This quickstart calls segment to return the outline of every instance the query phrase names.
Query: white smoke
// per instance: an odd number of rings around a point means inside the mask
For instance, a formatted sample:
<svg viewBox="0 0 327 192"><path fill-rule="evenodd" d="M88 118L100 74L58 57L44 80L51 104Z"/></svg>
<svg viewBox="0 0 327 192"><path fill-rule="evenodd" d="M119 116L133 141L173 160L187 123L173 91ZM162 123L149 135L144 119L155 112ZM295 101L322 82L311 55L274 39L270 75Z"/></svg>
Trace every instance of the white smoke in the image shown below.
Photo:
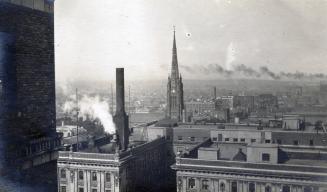
<svg viewBox="0 0 327 192"><path fill-rule="evenodd" d="M80 112L79 115L84 117L88 116L94 119L95 118L99 119L104 128L105 133L114 134L115 132L115 125L113 121L112 115L109 112L109 105L106 101L100 100L99 96L91 97L86 96L84 95L78 102L78 107ZM64 112L70 112L75 111L75 115L76 113L76 101L66 101L63 107Z"/></svg>
<svg viewBox="0 0 327 192"><path fill-rule="evenodd" d="M234 42L230 42L227 49L226 61L225 65L225 69L228 70L232 70L232 65L231 67L232 62L236 59L236 52L235 47L233 43Z"/></svg>

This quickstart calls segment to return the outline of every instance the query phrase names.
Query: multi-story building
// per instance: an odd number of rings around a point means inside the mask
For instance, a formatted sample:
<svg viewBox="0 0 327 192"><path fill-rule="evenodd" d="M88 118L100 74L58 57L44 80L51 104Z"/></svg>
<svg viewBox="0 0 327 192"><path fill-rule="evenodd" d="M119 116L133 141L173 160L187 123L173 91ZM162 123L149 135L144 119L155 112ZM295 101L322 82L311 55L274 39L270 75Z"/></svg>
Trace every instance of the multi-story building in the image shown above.
<svg viewBox="0 0 327 192"><path fill-rule="evenodd" d="M285 192L298 191L302 192L327 191L327 179L326 170L327 160L326 134L317 134L310 130L300 132L287 130L278 130L266 128L262 130L257 130L255 126L235 126L230 128L220 129L211 129L210 134L210 138L211 142L206 141L186 151L180 151L176 159L176 164L171 167L176 170L177 191L185 191L236 192L257 192L262 191L267 192L280 191Z"/></svg>
<svg viewBox="0 0 327 192"><path fill-rule="evenodd" d="M117 151L111 148L113 145L111 144L99 147L99 150L91 151L72 152L68 151L63 151L59 153L58 166L58 184L60 192L114 192L137 191L165 191L167 188L167 176L168 166L166 156L167 147L165 138L159 138L150 142L145 142L125 151ZM131 144L136 145L136 143L132 143Z"/></svg>
<svg viewBox="0 0 327 192"><path fill-rule="evenodd" d="M130 135L130 131L128 126L128 117L125 112L124 97L124 70L120 68L116 70L116 112L114 118L116 129L116 133L110 143L98 144L91 142L88 148L78 151L64 151L59 153L58 166L58 180L59 192L113 192L144 191L168 191L170 186L174 187L174 185L168 185L168 174L169 168L167 151L169 146L165 136L160 136L152 140L146 140L136 136L137 134Z"/></svg>
<svg viewBox="0 0 327 192"><path fill-rule="evenodd" d="M277 144L238 144L240 143L227 144L220 142L203 147L197 148L195 152L182 155L176 158L176 163L173 167L177 172L176 180L177 184L177 192L184 192L203 191L210 192L258 192L300 192L327 191L326 159L327 152L320 153L320 159L316 158L319 152L308 152L304 149L296 152L302 152L302 157L291 151L283 151Z"/></svg>
<svg viewBox="0 0 327 192"><path fill-rule="evenodd" d="M168 76L167 93L167 106L166 117L172 119L178 119L176 120L181 121L183 120L185 111L184 110L184 105L183 86L182 77L180 73L179 72L178 66L177 51L175 35L175 28L174 30L173 48L172 53L172 60L171 73L169 77Z"/></svg>
<svg viewBox="0 0 327 192"><path fill-rule="evenodd" d="M53 187L47 187L48 190L55 186L56 174L55 162L57 155L57 151L61 144L60 137L56 132L55 86L54 45L54 25L53 2L45 0L26 0L22 1L8 0L0 0L0 77L1 85L0 130L0 167L0 171L4 177L15 173L13 178L18 178L17 182L21 183L27 180L38 183L40 187L45 179ZM39 175L43 171L49 171L47 175ZM51 167L47 170L47 164Z"/></svg>

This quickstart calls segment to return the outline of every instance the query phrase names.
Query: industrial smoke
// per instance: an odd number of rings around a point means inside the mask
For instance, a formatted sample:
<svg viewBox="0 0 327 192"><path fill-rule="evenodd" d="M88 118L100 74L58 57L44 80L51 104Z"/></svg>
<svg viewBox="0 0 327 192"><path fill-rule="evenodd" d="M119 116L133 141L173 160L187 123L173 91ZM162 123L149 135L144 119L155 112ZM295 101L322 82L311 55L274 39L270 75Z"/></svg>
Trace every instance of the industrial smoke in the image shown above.
<svg viewBox="0 0 327 192"><path fill-rule="evenodd" d="M192 67L187 66L183 65L179 66L183 69L188 73L192 74L215 75L219 75L220 77L231 78L237 78L241 77L253 79L260 79L283 80L327 80L327 75L320 73L307 73L296 71L295 73L283 72L274 72L266 66L261 66L257 69L255 69L243 64L236 64L232 65L229 69L225 67L225 68L218 64L211 64L207 65L196 65ZM226 66L230 66L232 61L235 59L227 59L229 64L226 63ZM232 58L234 57L229 57Z"/></svg>
<svg viewBox="0 0 327 192"><path fill-rule="evenodd" d="M91 97L85 95L78 101L79 115L84 117L88 116L94 119L98 119L101 123L103 125L105 133L114 134L115 132L115 127L112 116L109 112L109 106L108 102L101 100L100 100L99 96ZM69 112L76 111L76 101L66 101L63 107L64 112Z"/></svg>

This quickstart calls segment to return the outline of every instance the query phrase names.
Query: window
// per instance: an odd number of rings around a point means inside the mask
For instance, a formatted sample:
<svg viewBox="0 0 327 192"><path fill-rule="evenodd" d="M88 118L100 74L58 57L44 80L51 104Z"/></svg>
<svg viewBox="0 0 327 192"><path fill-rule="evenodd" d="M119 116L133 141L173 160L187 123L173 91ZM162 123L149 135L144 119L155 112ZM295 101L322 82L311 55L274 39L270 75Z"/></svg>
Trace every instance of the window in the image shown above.
<svg viewBox="0 0 327 192"><path fill-rule="evenodd" d="M290 186L285 185L285 186L282 187L282 192L290 192Z"/></svg>
<svg viewBox="0 0 327 192"><path fill-rule="evenodd" d="M256 141L256 139L251 139L251 143L257 142Z"/></svg>
<svg viewBox="0 0 327 192"><path fill-rule="evenodd" d="M195 137L190 137L190 141L195 141Z"/></svg>
<svg viewBox="0 0 327 192"><path fill-rule="evenodd" d="M222 134L218 134L218 141L222 141Z"/></svg>
<svg viewBox="0 0 327 192"><path fill-rule="evenodd" d="M233 138L233 142L238 142L238 138Z"/></svg>
<svg viewBox="0 0 327 192"><path fill-rule="evenodd" d="M60 192L66 192L66 186L61 186Z"/></svg>
<svg viewBox="0 0 327 192"><path fill-rule="evenodd" d="M178 136L178 140L183 140L183 137L182 136Z"/></svg>
<svg viewBox="0 0 327 192"><path fill-rule="evenodd" d="M282 144L282 141L279 139L277 139L277 144Z"/></svg>
<svg viewBox="0 0 327 192"><path fill-rule="evenodd" d="M225 192L225 183L220 183L220 192Z"/></svg>
<svg viewBox="0 0 327 192"><path fill-rule="evenodd" d="M271 140L267 139L266 138L265 143L271 143Z"/></svg>
<svg viewBox="0 0 327 192"><path fill-rule="evenodd" d="M110 173L106 173L106 182L110 182L111 180L110 175L111 177Z"/></svg>
<svg viewBox="0 0 327 192"><path fill-rule="evenodd" d="M80 188L79 187L78 192L84 192L84 188Z"/></svg>
<svg viewBox="0 0 327 192"><path fill-rule="evenodd" d="M108 189L106 190L104 191L106 192L110 192L112 191Z"/></svg>
<svg viewBox="0 0 327 192"><path fill-rule="evenodd" d="M62 178L66 178L66 170L65 169L61 169L60 173L61 177Z"/></svg>
<svg viewBox="0 0 327 192"><path fill-rule="evenodd" d="M237 192L237 182L233 181L235 182L232 182L231 187L231 192Z"/></svg>
<svg viewBox="0 0 327 192"><path fill-rule="evenodd" d="M217 138L215 137L213 137L213 141L216 142L217 140Z"/></svg>
<svg viewBox="0 0 327 192"><path fill-rule="evenodd" d="M271 187L270 186L266 186L265 188L265 192L271 192Z"/></svg>
<svg viewBox="0 0 327 192"><path fill-rule="evenodd" d="M314 141L312 140L310 140L310 145L313 146L314 145Z"/></svg>
<svg viewBox="0 0 327 192"><path fill-rule="evenodd" d="M96 172L92 172L92 181L97 181L97 173Z"/></svg>
<svg viewBox="0 0 327 192"><path fill-rule="evenodd" d="M312 188L308 186L304 187L304 192L312 192Z"/></svg>
<svg viewBox="0 0 327 192"><path fill-rule="evenodd" d="M293 143L294 145L298 145L299 144L298 140L294 140Z"/></svg>
<svg viewBox="0 0 327 192"><path fill-rule="evenodd" d="M270 154L266 153L263 153L262 156L262 161L266 161L266 162L270 161Z"/></svg>
<svg viewBox="0 0 327 192"><path fill-rule="evenodd" d="M255 192L255 184L253 183L249 183L249 192Z"/></svg>
<svg viewBox="0 0 327 192"><path fill-rule="evenodd" d="M92 192L97 192L97 189L92 189Z"/></svg>
<svg viewBox="0 0 327 192"><path fill-rule="evenodd" d="M166 136L167 140L170 140L170 136L168 135Z"/></svg>
<svg viewBox="0 0 327 192"><path fill-rule="evenodd" d="M83 180L84 178L83 171L79 171L78 174L80 180Z"/></svg>
<svg viewBox="0 0 327 192"><path fill-rule="evenodd" d="M189 184L188 182L188 188L193 189L195 188L195 180L196 179L192 178L188 180Z"/></svg>
<svg viewBox="0 0 327 192"><path fill-rule="evenodd" d="M207 180L202 180L202 189L207 190L209 189L209 181Z"/></svg>
<svg viewBox="0 0 327 192"><path fill-rule="evenodd" d="M240 140L241 142L245 142L245 138L241 138Z"/></svg>
<svg viewBox="0 0 327 192"><path fill-rule="evenodd" d="M225 141L228 142L229 140L229 138L225 138Z"/></svg>

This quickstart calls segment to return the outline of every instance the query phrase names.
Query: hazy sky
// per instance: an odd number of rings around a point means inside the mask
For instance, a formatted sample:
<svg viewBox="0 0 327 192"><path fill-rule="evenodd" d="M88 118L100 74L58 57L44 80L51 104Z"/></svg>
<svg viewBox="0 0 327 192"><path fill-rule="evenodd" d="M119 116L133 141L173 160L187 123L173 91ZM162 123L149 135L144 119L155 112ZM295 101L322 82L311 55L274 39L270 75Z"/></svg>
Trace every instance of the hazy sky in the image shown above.
<svg viewBox="0 0 327 192"><path fill-rule="evenodd" d="M228 69L240 63L255 69L265 65L275 72L292 72L299 71L313 73L322 72L327 74L327 0L198 0L55 0L56 76L57 80L79 79L102 80L114 79L115 67L125 67L126 79L166 79L171 61L172 39L173 24L176 26L176 32L178 55L180 71L185 78L206 78L206 74L193 70L185 70L190 67L194 69L212 64L217 64ZM210 78L219 78L219 74L210 74Z"/></svg>

